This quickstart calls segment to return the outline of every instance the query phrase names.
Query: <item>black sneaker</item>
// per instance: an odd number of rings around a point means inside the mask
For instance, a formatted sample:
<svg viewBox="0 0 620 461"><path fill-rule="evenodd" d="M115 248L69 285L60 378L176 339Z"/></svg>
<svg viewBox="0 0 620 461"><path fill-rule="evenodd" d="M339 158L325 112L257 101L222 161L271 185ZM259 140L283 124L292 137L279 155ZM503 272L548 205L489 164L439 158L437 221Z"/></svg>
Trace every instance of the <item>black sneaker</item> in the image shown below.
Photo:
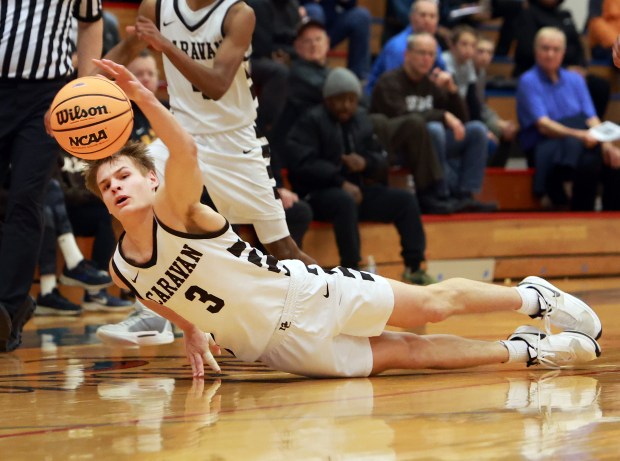
<svg viewBox="0 0 620 461"><path fill-rule="evenodd" d="M126 311L133 308L134 302L116 297L108 293L105 289L101 289L97 294L90 294L88 291L85 293L82 305L83 309L89 311L118 312Z"/></svg>
<svg viewBox="0 0 620 461"><path fill-rule="evenodd" d="M498 206L497 203L491 202L482 202L476 199L470 195L465 195L458 198L456 207L455 212L476 213L494 212L498 210Z"/></svg>
<svg viewBox="0 0 620 461"><path fill-rule="evenodd" d="M15 350L21 345L22 339L22 333L24 325L32 318L36 305L34 299L30 296L27 297L15 316L12 320L12 329L7 341L0 339L0 352L9 352ZM0 308L5 309L1 305Z"/></svg>
<svg viewBox="0 0 620 461"><path fill-rule="evenodd" d="M43 296L39 295L36 302L37 306L36 305L35 315L75 316L79 315L82 309L78 304L73 303L61 295L58 289L54 288L51 293L49 293Z"/></svg>
<svg viewBox="0 0 620 461"><path fill-rule="evenodd" d="M442 198L432 194L418 194L417 196L420 209L422 214L430 214L441 215L450 214L455 212L455 202L449 198Z"/></svg>
<svg viewBox="0 0 620 461"><path fill-rule="evenodd" d="M111 278L107 272L99 270L89 264L86 260L82 260L76 267L70 270L65 266L62 273L59 278L60 283L69 286L74 286L89 289L100 289L108 287L113 283Z"/></svg>

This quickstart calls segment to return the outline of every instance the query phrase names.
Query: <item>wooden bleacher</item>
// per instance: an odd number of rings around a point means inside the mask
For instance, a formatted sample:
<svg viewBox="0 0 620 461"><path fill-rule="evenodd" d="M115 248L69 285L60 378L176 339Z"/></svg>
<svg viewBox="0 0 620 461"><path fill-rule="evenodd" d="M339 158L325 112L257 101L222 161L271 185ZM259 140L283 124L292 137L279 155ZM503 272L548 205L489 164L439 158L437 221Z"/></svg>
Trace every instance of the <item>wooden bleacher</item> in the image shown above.
<svg viewBox="0 0 620 461"><path fill-rule="evenodd" d="M427 239L427 256L431 269L434 263L442 263L444 268L452 265L461 269L463 275L476 278L503 281L507 279L517 279L530 275L538 275L552 278L563 277L614 276L620 275L620 248L617 244L617 236L620 230L620 213L590 213L516 212L515 213L459 214L448 216L424 216L423 220ZM377 223L362 223L361 227L362 252L364 256L373 255L379 274L399 279L403 270L398 233L393 225ZM304 250L318 260L322 266L339 265L337 249L331 226L323 223L314 223L304 239ZM474 275L482 259L491 270L489 274Z"/></svg>

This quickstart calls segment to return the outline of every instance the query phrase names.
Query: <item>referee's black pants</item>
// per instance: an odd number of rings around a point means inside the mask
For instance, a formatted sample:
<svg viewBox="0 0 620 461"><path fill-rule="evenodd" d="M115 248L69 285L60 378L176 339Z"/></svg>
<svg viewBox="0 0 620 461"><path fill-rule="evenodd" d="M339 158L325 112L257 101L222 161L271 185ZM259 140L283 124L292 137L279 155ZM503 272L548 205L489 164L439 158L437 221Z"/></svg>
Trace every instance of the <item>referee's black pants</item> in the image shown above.
<svg viewBox="0 0 620 461"><path fill-rule="evenodd" d="M0 302L13 318L24 303L31 287L40 249L43 227L43 216L42 209L45 190L58 155L58 146L55 140L46 133L44 125L44 115L57 92L66 82L62 80L29 82L14 80L5 80L0 82L0 162L5 163L9 161L11 177L0 244Z"/></svg>

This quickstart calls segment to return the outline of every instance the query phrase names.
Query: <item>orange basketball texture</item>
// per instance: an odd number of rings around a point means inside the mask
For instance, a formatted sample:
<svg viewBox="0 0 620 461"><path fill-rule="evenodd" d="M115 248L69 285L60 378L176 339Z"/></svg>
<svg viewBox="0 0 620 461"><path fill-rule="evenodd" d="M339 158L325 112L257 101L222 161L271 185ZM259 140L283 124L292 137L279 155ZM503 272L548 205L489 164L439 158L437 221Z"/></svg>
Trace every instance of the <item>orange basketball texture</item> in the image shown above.
<svg viewBox="0 0 620 461"><path fill-rule="evenodd" d="M95 160L109 156L120 150L130 137L133 126L133 113L130 101L120 87L105 77L89 76L76 79L64 86L57 94L52 102L50 124L55 138L64 150L77 157L87 160Z"/></svg>

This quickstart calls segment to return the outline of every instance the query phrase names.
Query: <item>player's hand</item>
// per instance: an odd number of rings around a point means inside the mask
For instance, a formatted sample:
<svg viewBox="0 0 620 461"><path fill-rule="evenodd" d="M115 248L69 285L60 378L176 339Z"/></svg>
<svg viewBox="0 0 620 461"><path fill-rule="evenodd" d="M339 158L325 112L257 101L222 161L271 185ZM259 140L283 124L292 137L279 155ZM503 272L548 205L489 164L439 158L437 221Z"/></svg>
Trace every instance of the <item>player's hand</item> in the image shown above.
<svg viewBox="0 0 620 461"><path fill-rule="evenodd" d="M150 94L151 92L143 86L141 82L124 66L110 60L104 59L93 59L93 62L104 71L107 72L108 76L121 88L130 99L137 101L146 94Z"/></svg>
<svg viewBox="0 0 620 461"><path fill-rule="evenodd" d="M192 373L194 377L204 377L204 365L206 364L215 372L220 373L221 369L214 357L213 352L218 356L221 352L220 347L216 344L211 334L203 332L193 325L193 329L184 330L185 351L192 368Z"/></svg>
<svg viewBox="0 0 620 461"><path fill-rule="evenodd" d="M149 19L144 16L138 16L135 24L133 27L133 32L137 37L139 39L145 42L154 50L159 52L163 51L164 46L170 42L161 33L155 24Z"/></svg>
<svg viewBox="0 0 620 461"><path fill-rule="evenodd" d="M285 210L291 208L295 203L299 201L299 197L296 193L285 188L278 188L278 192L282 201L283 207Z"/></svg>
<svg viewBox="0 0 620 461"><path fill-rule="evenodd" d="M50 120L51 116L51 108L50 106L44 115L44 123L45 129L47 134L53 137L53 132L51 129L51 124Z"/></svg>

